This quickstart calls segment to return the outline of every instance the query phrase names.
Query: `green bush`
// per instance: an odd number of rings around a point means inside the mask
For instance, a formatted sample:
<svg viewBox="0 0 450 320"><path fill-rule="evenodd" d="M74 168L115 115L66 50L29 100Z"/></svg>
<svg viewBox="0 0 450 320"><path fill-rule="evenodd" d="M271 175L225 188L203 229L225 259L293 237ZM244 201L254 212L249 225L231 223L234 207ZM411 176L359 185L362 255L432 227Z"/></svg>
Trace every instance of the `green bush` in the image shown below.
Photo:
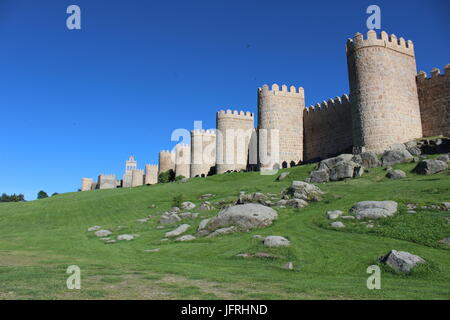
<svg viewBox="0 0 450 320"><path fill-rule="evenodd" d="M163 172L160 173L158 177L159 184L160 183L166 183L175 181L175 174L174 170L170 169L170 170Z"/></svg>
<svg viewBox="0 0 450 320"><path fill-rule="evenodd" d="M0 202L18 202L25 201L24 195L22 194L15 195L17 194L8 195L4 193L0 196Z"/></svg>
<svg viewBox="0 0 450 320"><path fill-rule="evenodd" d="M173 196L172 202L172 206L174 207L178 207L180 208L183 201L183 196L184 195L180 194L178 195L174 197Z"/></svg>
<svg viewBox="0 0 450 320"><path fill-rule="evenodd" d="M48 198L48 194L44 191L41 190L41 192L40 190L37 196L37 199L41 199Z"/></svg>

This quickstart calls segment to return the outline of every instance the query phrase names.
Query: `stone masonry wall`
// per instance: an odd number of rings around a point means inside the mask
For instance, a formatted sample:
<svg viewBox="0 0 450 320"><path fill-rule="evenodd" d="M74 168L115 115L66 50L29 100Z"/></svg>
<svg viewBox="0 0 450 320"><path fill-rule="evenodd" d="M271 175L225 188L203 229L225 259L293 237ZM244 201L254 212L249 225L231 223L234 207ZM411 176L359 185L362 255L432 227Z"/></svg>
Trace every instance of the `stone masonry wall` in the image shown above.
<svg viewBox="0 0 450 320"><path fill-rule="evenodd" d="M356 150L363 150L381 152L396 143L402 143L412 139L422 137L422 130L416 80L416 66L413 43L402 38L397 39L395 35L390 36L383 31L378 39L376 31L370 30L367 34L367 39L364 39L362 34L357 33L354 38L347 41L347 51L348 73L350 85L350 100L352 104L353 139Z"/></svg>
<svg viewBox="0 0 450 320"><path fill-rule="evenodd" d="M229 171L238 171L247 169L248 159L248 150L254 127L254 113L239 111L233 111L229 110L225 111L222 110L216 113L216 172L219 174Z"/></svg>
<svg viewBox="0 0 450 320"><path fill-rule="evenodd" d="M146 164L145 169L145 171L144 184L148 185L149 184L154 184L158 183L158 165L156 165Z"/></svg>
<svg viewBox="0 0 450 320"><path fill-rule="evenodd" d="M184 144L177 144L176 146L175 163L175 172L176 176L182 176L186 178L190 178L190 162L191 158L190 153L191 149L190 145Z"/></svg>
<svg viewBox="0 0 450 320"><path fill-rule="evenodd" d="M191 164L190 173L191 177L203 176L207 176L211 169L211 168L215 166L216 158L216 135L215 131L207 130L191 130Z"/></svg>
<svg viewBox="0 0 450 320"><path fill-rule="evenodd" d="M98 179L98 183L97 185L98 189L113 189L117 187L116 175L99 175Z"/></svg>
<svg viewBox="0 0 450 320"><path fill-rule="evenodd" d="M281 91L277 84L273 84L271 89L266 85L258 89L258 135L259 157L260 166L261 170L269 170L279 168L283 166L291 166L291 164L297 164L303 160L303 113L305 105L304 100L304 90L300 87L297 92L296 87L292 86L288 89L286 85L281 85ZM276 141L277 137L280 143L272 145L272 141ZM277 151L271 149L279 147Z"/></svg>
<svg viewBox="0 0 450 320"><path fill-rule="evenodd" d="M423 134L425 137L430 136L436 136L441 135L450 137L450 64L445 65L445 74L440 75L440 71L438 68L434 68L431 72L431 77L427 79L427 74L421 70L417 77L417 83L420 106Z"/></svg>
<svg viewBox="0 0 450 320"><path fill-rule="evenodd" d="M351 106L347 95L343 95L342 98L338 97L305 109L303 117L304 123L304 160L308 161L328 158L341 153L351 151L353 144L352 133Z"/></svg>
<svg viewBox="0 0 450 320"><path fill-rule="evenodd" d="M81 191L88 191L92 190L93 180L92 178L82 178Z"/></svg>
<svg viewBox="0 0 450 320"><path fill-rule="evenodd" d="M142 170L133 170L132 172L132 176L131 187L133 187L142 186L144 182L144 171Z"/></svg>
<svg viewBox="0 0 450 320"><path fill-rule="evenodd" d="M172 152L167 150L163 150L159 152L159 174L170 170L175 170L175 152Z"/></svg>

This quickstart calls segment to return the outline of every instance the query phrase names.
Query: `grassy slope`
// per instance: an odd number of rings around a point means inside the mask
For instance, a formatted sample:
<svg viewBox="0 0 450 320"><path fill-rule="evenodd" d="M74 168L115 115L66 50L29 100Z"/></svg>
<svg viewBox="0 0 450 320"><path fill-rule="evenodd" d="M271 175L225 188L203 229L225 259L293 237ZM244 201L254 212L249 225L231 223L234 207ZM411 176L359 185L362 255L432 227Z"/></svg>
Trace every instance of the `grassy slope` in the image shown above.
<svg viewBox="0 0 450 320"><path fill-rule="evenodd" d="M123 189L64 194L47 199L25 203L0 203L0 299L27 298L99 298L170 299L174 298L303 299L321 298L336 299L450 299L450 249L436 243L437 240L450 235L450 225L445 218L450 216L447 212L421 210L415 216L405 213L405 203L412 202L424 204L450 201L450 176L446 173L429 176L418 176L409 172L407 178L395 181L384 178L385 171L378 168L358 179L319 185L326 194L325 199L304 209L279 209L279 219L270 227L246 233L232 234L213 239L199 239L188 243L160 242L165 232L174 228L156 229L158 216L171 206L173 196L183 193L184 199L199 203L198 197L206 192L217 195L211 201L237 196L240 191L254 192L258 191L278 193L293 180L303 180L311 169L311 165L288 169L291 173L285 181L274 182L275 177L251 173L236 173L191 180L184 184L179 183ZM348 210L354 202L364 200L389 200L400 202L400 213L395 217L376 223L375 229L368 229L360 223L343 221L349 226L344 230L331 230L325 217L326 210ZM404 250L421 256L431 262L429 266L407 276L395 274L388 271L382 271L382 290L367 290L366 285L366 267L377 262L376 258L392 249ZM136 233L141 236L133 241L107 245L85 230L95 224L114 231L114 235L125 233ZM251 237L256 234L286 236L293 242L290 248L268 250ZM78 264L82 271L82 291L69 291L65 286L67 265ZM271 251L286 258L280 260L244 259L235 257L237 253ZM192 234L202 218L216 214L218 210L201 214L200 218L188 221ZM288 261L293 261L297 269L288 272L280 267ZM141 224L134 221L151 214L156 216L148 222ZM405 170L412 170L413 163L395 166ZM144 249L161 248L160 252L144 253ZM157 207L150 209L152 203Z"/></svg>

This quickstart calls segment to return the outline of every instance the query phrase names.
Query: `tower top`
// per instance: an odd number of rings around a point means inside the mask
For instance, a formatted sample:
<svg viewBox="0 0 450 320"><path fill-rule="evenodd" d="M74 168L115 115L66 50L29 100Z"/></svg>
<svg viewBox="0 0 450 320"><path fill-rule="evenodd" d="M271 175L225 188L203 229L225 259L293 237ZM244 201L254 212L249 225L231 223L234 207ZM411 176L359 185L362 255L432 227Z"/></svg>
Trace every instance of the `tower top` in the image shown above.
<svg viewBox="0 0 450 320"><path fill-rule="evenodd" d="M397 36L393 34L389 35L385 31L381 31L379 35L373 30L368 30L365 40L363 34L359 33L359 32L354 35L353 39L348 39L346 44L347 56L357 51L362 48L373 47L380 47L385 48L401 53L414 57L414 46L411 40L406 41L403 37L397 38Z"/></svg>

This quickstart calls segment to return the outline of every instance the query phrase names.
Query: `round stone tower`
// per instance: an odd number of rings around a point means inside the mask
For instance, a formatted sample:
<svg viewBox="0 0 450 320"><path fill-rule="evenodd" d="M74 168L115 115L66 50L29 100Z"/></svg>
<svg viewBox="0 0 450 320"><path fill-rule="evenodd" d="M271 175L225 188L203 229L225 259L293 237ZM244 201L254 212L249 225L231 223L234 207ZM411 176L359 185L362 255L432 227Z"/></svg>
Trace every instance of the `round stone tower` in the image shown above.
<svg viewBox="0 0 450 320"><path fill-rule="evenodd" d="M145 169L145 171L144 184L148 185L150 184L154 184L158 183L158 165L146 164Z"/></svg>
<svg viewBox="0 0 450 320"><path fill-rule="evenodd" d="M175 170L175 153L167 150L163 150L159 152L159 169L158 174L171 170Z"/></svg>
<svg viewBox="0 0 450 320"><path fill-rule="evenodd" d="M216 115L216 173L219 174L229 171L238 171L247 169L248 161L248 154L249 146L254 128L254 114L249 112L225 110L227 111L220 110Z"/></svg>
<svg viewBox="0 0 450 320"><path fill-rule="evenodd" d="M266 85L258 89L258 134L259 162L261 171L276 169L283 167L289 167L297 164L303 160L303 113L305 105L304 98L304 91L302 87L297 89L293 85L289 89L285 84L280 89L277 84L273 84L271 89Z"/></svg>
<svg viewBox="0 0 450 320"><path fill-rule="evenodd" d="M347 54L348 72L350 87L350 98L352 113L354 151L359 152L363 150L381 152L396 143L402 143L422 136L421 118L416 81L416 64L413 44L410 40L406 41L402 38L397 39L396 35L389 35L383 31L378 38L375 31L369 30L366 40L360 32L347 41Z"/></svg>
<svg viewBox="0 0 450 320"><path fill-rule="evenodd" d="M191 158L190 154L191 148L189 145L185 144L177 144L176 146L175 161L175 170L176 176L182 176L186 178L190 178L190 166Z"/></svg>
<svg viewBox="0 0 450 320"><path fill-rule="evenodd" d="M190 173L191 177L207 176L213 166L214 168L216 157L216 135L215 131L209 130L191 130L191 162Z"/></svg>

